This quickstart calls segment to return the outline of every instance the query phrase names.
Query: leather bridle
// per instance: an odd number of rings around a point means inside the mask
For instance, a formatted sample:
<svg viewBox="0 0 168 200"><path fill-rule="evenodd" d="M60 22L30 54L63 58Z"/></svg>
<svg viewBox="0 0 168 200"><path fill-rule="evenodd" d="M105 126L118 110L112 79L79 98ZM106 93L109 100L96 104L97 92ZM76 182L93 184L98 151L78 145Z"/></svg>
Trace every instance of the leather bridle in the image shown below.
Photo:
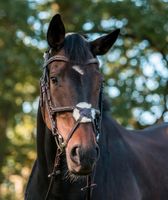
<svg viewBox="0 0 168 200"><path fill-rule="evenodd" d="M51 178L45 199L46 200L48 199L49 195L53 182L55 176L59 174L61 172L59 168L60 162L60 158L63 152L65 152L65 149L69 141L78 127L80 123L86 123L84 122L83 121L84 117L90 122L92 123L94 131L96 134L97 141L98 141L101 128L101 124L102 104L102 88L100 89L99 108L100 109L96 109L91 106L91 104L85 104L88 106L87 108L79 107L79 104L71 106L64 106L58 107L53 105L51 98L49 83L49 72L48 65L53 62L58 61L69 62L70 64L70 60L67 57L59 55L51 56L49 51L47 51L44 56L43 75L41 78L40 83L41 91L40 100L40 104L43 117L43 118L45 122L45 109L47 111L51 128L51 132L53 136L56 143L57 149L53 168L52 172L47 176ZM68 136L66 140L64 140L57 127L56 121L55 119L57 114L64 112L72 112L72 114L76 108L79 112L79 116L70 132L69 131ZM96 184L92 184L92 180L90 174L87 179L87 185L86 187L81 189L82 191L87 190L87 192L86 199L89 200L91 197L91 188ZM87 61L84 65L94 64L98 64L98 60L96 58L92 58ZM94 112L94 116L92 115Z"/></svg>

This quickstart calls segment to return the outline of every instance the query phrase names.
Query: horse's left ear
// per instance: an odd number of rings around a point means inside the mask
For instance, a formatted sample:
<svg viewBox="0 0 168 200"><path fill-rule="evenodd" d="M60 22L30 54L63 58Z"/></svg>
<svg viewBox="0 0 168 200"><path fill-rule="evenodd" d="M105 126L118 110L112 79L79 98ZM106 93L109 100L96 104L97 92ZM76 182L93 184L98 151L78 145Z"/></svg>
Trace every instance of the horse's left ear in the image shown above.
<svg viewBox="0 0 168 200"><path fill-rule="evenodd" d="M49 46L53 48L57 48L59 45L63 43L65 36L65 28L63 22L62 22L60 14L56 14L51 20L47 33L47 39Z"/></svg>
<svg viewBox="0 0 168 200"><path fill-rule="evenodd" d="M120 30L121 29L116 29L116 30L104 36L102 36L95 40L90 43L91 45L91 49L94 55L102 55L106 53L112 46L115 42L119 34Z"/></svg>

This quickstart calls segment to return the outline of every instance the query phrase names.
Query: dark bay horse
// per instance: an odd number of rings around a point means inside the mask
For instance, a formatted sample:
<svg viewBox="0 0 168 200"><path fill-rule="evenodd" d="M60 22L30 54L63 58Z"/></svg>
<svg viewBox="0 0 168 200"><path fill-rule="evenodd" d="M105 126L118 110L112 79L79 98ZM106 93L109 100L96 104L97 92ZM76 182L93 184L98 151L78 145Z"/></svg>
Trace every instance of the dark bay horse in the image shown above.
<svg viewBox="0 0 168 200"><path fill-rule="evenodd" d="M168 200L168 124L164 124L146 129L142 131L128 131L111 118L108 112L105 101L102 97L102 87L103 77L99 71L98 62L95 56L104 54L109 50L116 40L120 30L116 30L89 43L82 35L74 33L65 35L65 29L62 20L58 14L51 19L46 37L50 48L45 55L44 70L41 80L41 91L40 100L37 118L37 157L27 187L25 195L25 200L82 200L86 199L97 200Z"/></svg>

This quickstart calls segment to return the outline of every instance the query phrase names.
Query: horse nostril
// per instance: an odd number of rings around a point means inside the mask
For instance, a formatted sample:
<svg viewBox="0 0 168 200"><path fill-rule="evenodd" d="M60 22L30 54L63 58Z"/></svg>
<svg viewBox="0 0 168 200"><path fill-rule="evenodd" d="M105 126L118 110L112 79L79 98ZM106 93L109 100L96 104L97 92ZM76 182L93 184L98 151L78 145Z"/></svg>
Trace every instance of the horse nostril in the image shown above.
<svg viewBox="0 0 168 200"><path fill-rule="evenodd" d="M80 154L79 156L80 147L78 146L76 146L72 148L70 155L72 161L78 164L80 164Z"/></svg>
<svg viewBox="0 0 168 200"><path fill-rule="evenodd" d="M83 149L83 152L80 146L75 146L71 149L70 156L71 160L78 165L82 164L81 163L85 164L84 163L97 161L99 159L100 151L98 146L97 145L94 149L86 150Z"/></svg>

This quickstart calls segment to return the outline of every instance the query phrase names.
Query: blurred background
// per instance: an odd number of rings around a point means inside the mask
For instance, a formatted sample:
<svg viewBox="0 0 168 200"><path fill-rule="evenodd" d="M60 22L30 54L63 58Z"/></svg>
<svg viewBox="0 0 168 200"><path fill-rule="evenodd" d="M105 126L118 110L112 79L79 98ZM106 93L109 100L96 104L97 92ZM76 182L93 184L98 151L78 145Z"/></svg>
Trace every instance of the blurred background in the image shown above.
<svg viewBox="0 0 168 200"><path fill-rule="evenodd" d="M42 73L43 53L47 48L45 37L49 21L55 13L61 13L67 32L78 32L86 34L90 40L117 28L121 28L121 34L114 46L108 54L100 58L101 69L105 76L105 93L109 96L109 100L111 107L111 115L120 123L130 129L140 129L146 127L155 123L168 122L168 0L72 0L6 0L0 2L0 200L18 200L23 199L24 191L33 162L36 157L36 146L35 142L36 134L36 114L39 96L39 79Z"/></svg>

